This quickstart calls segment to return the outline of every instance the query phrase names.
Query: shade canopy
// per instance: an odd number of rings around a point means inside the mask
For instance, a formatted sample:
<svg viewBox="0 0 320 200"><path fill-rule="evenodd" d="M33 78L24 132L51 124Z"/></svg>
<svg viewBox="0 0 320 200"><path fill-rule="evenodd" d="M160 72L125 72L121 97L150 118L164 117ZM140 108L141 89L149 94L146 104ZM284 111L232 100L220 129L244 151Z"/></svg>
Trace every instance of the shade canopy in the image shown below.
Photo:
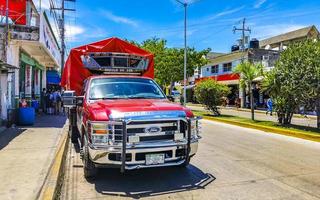
<svg viewBox="0 0 320 200"><path fill-rule="evenodd" d="M132 54L145 57L149 60L148 66L146 71L141 75L147 77L154 78L154 63L153 54L150 53L136 46L118 38L114 37L100 41L78 47L71 49L71 50L64 67L62 76L61 85L63 87L67 90L74 90L78 96L79 95L83 85L83 81L87 78L93 74L86 68L85 68L81 59L81 56L90 53L102 52L119 53L125 53Z"/></svg>
<svg viewBox="0 0 320 200"><path fill-rule="evenodd" d="M8 3L9 12L8 15L12 20L15 24L26 25L26 0L9 0ZM0 0L0 10L2 10L4 14L5 13L6 7L6 0Z"/></svg>
<svg viewBox="0 0 320 200"><path fill-rule="evenodd" d="M50 70L46 72L46 76L47 84L58 85L60 84L61 79L57 71L53 70Z"/></svg>

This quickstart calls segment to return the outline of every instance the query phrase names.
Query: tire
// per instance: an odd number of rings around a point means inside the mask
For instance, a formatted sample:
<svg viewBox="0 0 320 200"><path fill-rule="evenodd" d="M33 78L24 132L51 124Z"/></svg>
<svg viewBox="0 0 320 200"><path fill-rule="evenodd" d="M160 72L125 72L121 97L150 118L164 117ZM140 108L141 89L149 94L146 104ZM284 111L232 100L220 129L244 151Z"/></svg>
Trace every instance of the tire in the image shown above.
<svg viewBox="0 0 320 200"><path fill-rule="evenodd" d="M91 160L89 154L89 149L88 144L86 138L84 138L83 154L83 161L84 177L91 180L95 178L97 173L97 169L94 164Z"/></svg>
<svg viewBox="0 0 320 200"><path fill-rule="evenodd" d="M72 143L78 143L79 132L76 126L70 126L69 131L69 136L71 140Z"/></svg>
<svg viewBox="0 0 320 200"><path fill-rule="evenodd" d="M180 165L180 167L184 167L183 168L187 167L190 163L190 157L188 157L188 158L185 162Z"/></svg>

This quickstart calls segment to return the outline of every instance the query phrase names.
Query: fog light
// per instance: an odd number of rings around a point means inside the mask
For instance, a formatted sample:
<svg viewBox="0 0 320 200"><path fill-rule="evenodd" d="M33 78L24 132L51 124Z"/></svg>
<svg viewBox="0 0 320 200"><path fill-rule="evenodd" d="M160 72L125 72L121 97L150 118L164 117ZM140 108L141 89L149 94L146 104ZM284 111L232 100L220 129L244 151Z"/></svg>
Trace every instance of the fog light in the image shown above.
<svg viewBox="0 0 320 200"><path fill-rule="evenodd" d="M129 136L128 138L128 142L131 143L136 143L140 142L140 140L139 136Z"/></svg>
<svg viewBox="0 0 320 200"><path fill-rule="evenodd" d="M184 139L184 137L183 133L178 133L174 134L174 139L175 141L179 141Z"/></svg>

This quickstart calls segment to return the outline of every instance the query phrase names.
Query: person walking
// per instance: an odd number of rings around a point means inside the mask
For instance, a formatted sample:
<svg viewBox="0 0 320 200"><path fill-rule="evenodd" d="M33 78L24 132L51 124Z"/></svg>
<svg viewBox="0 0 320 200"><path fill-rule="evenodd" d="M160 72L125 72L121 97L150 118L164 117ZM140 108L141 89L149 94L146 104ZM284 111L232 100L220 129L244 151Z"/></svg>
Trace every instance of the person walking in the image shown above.
<svg viewBox="0 0 320 200"><path fill-rule="evenodd" d="M40 103L41 107L43 113L46 113L46 88L42 88L44 89L42 90L40 100L41 98L40 102L41 101Z"/></svg>
<svg viewBox="0 0 320 200"><path fill-rule="evenodd" d="M266 116L270 111L270 116L272 116L273 108L273 103L271 98L270 97L267 101L267 109Z"/></svg>
<svg viewBox="0 0 320 200"><path fill-rule="evenodd" d="M61 109L62 101L61 94L60 90L57 90L56 92L57 106L57 114L61 114Z"/></svg>

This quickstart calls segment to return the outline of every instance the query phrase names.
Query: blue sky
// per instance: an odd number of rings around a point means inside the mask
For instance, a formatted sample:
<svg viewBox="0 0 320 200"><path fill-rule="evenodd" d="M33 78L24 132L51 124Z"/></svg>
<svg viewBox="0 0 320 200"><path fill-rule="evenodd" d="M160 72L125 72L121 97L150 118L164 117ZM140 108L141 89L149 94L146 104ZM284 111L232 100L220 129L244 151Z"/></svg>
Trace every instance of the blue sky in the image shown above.
<svg viewBox="0 0 320 200"><path fill-rule="evenodd" d="M219 52L228 52L231 46L240 37L240 33L234 34L232 33L233 26L240 26L240 20L246 16L247 24L252 30L250 37L261 39L314 24L320 29L320 0L210 0L187 0L191 3L188 9L188 45L200 50L209 47L214 51ZM77 0L76 7L77 10L75 14L71 13L69 19L70 23L67 24L68 47L70 48L91 42L114 36L131 40L141 41L153 37L163 38L167 40L170 47L183 47L183 7L174 0Z"/></svg>

